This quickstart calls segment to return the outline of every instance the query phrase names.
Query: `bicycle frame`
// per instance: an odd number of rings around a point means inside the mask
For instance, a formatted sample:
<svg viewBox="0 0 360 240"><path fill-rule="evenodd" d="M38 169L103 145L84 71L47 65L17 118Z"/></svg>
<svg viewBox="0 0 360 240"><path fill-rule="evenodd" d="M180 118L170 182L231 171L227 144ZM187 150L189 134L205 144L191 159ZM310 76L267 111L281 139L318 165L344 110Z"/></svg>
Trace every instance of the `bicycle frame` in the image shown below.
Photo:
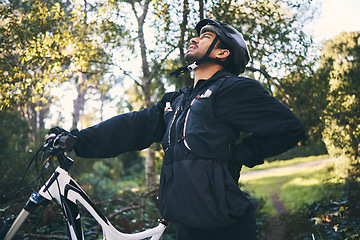
<svg viewBox="0 0 360 240"><path fill-rule="evenodd" d="M98 222L102 228L103 234L103 239L110 240L120 240L118 239L131 240L142 239L152 237L151 240L159 240L167 226L167 222L162 219L156 227L137 233L127 234L116 230L105 216L98 210L93 202L78 184L69 176L68 171L73 162L72 160L64 155L62 155L62 161L59 158L60 164L44 185L40 188L39 193L33 193L24 208L15 221L5 237L5 240L10 240L16 233L30 212L39 205L54 199L63 207L69 233L71 240L82 240L84 237L80 219L80 214L78 208L77 203L81 203L84 207L94 218ZM65 162L66 167L62 166Z"/></svg>

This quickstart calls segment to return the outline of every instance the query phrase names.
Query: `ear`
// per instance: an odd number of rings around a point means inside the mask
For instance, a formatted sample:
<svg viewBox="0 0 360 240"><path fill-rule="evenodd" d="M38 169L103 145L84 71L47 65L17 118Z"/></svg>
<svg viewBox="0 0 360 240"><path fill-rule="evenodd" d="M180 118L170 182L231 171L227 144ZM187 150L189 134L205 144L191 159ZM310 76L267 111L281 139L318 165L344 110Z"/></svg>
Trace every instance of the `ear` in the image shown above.
<svg viewBox="0 0 360 240"><path fill-rule="evenodd" d="M227 49L215 49L217 50L216 53L216 58L223 61L224 60L230 55L230 51Z"/></svg>

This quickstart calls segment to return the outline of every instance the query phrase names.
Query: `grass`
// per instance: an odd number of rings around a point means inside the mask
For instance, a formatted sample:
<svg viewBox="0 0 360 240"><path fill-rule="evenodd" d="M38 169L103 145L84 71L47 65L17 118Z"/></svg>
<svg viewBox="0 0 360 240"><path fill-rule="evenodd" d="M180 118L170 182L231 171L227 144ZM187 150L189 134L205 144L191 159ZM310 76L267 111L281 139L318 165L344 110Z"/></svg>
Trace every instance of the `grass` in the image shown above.
<svg viewBox="0 0 360 240"><path fill-rule="evenodd" d="M242 168L242 172L246 172L260 170L274 168L279 167L290 166L296 164L302 163L309 162L322 159L329 158L329 155L317 155L319 156L314 156L306 157L296 158L289 160L280 160L269 162L265 160L264 164L256 166L253 168L249 168L245 166Z"/></svg>
<svg viewBox="0 0 360 240"><path fill-rule="evenodd" d="M265 205L262 211L264 211L272 217L277 213L271 200L276 194L287 209L291 211L295 211L304 206L318 200L330 195L335 197L341 194L339 186L346 175L346 170L349 163L344 159L336 159L336 160L315 166L307 167L297 167L290 170L265 173L260 175L242 175L240 181L243 189L249 192L257 198L262 198L266 199ZM255 170L294 165L300 163L318 160L322 158L327 158L328 156L324 155L315 157L299 158L291 160L266 163L266 166L254 168Z"/></svg>

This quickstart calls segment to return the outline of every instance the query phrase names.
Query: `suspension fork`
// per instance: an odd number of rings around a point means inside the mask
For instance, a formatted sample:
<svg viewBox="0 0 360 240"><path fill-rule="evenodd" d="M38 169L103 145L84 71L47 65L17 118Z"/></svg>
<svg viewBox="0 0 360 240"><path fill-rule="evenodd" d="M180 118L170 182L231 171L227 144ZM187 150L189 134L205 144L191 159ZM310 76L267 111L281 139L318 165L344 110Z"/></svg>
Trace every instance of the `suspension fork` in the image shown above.
<svg viewBox="0 0 360 240"><path fill-rule="evenodd" d="M44 205L44 206L48 204L49 200L45 198L36 192L33 192L22 210L15 220L5 236L4 240L11 240L25 221L29 215L31 213L35 211L40 205Z"/></svg>

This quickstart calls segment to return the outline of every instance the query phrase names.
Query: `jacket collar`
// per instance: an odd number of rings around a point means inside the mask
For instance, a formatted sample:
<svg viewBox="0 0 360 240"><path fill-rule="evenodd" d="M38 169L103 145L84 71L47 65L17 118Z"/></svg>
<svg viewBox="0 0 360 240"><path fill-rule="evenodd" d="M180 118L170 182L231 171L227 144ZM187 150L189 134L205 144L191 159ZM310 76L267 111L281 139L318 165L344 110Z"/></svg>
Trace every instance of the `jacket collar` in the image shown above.
<svg viewBox="0 0 360 240"><path fill-rule="evenodd" d="M209 85L213 82L219 79L227 76L232 77L234 77L235 76L231 73L227 72L223 70L218 70L213 76L206 80L205 79L199 80L195 88L195 89L199 89L205 87ZM193 85L190 86L179 90L182 92L187 95L191 94L194 89Z"/></svg>

